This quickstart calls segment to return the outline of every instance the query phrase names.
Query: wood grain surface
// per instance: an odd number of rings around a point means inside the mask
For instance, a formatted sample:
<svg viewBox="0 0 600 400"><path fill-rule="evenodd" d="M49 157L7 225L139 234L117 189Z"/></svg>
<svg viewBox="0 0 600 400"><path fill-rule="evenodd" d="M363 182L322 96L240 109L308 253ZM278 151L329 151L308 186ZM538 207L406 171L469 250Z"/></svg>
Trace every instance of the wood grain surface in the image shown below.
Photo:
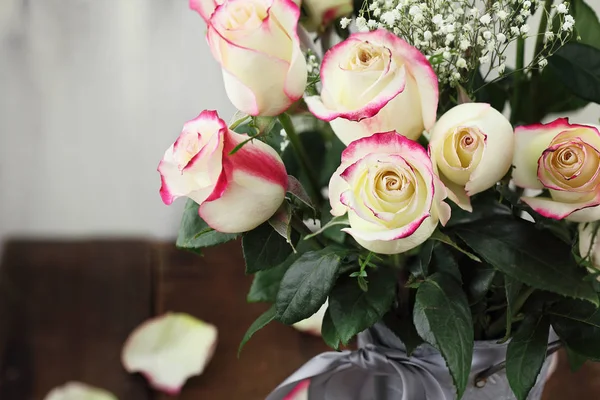
<svg viewBox="0 0 600 400"><path fill-rule="evenodd" d="M259 400L309 358L326 349L320 338L300 333L289 327L273 323L255 335L237 359L238 344L247 328L266 308L263 304L247 304L245 298L252 278L245 275L238 241L210 249L201 256L176 250L173 245L138 241L47 242L14 241L7 244L0 273L0 400L42 400L51 388L75 380L102 387L114 393L121 400L165 400L175 398L185 400ZM214 358L202 376L190 379L179 396L173 398L150 390L142 377L125 373L120 362L121 346L131 330L147 318L170 311L186 312L216 325L219 330L219 341ZM549 380L542 400L600 400L600 364L587 363L579 372L571 373L564 354L560 351L556 371Z"/></svg>

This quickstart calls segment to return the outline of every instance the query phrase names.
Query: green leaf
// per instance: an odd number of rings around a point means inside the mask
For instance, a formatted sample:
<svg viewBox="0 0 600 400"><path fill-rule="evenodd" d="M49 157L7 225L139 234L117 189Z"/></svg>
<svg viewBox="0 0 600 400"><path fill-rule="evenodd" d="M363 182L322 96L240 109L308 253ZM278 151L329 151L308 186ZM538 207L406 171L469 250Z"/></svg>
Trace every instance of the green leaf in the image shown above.
<svg viewBox="0 0 600 400"><path fill-rule="evenodd" d="M470 247L491 265L503 273L528 285L538 289L550 291L565 296L582 299L598 304L598 297L590 283L585 281L585 270L579 267L572 256L570 247L549 232L537 230L533 224L523 220L508 218L497 218L458 227L454 231Z"/></svg>
<svg viewBox="0 0 600 400"><path fill-rule="evenodd" d="M442 272L449 275L454 277L459 283L462 283L462 278L459 266L454 256L450 250L446 247L442 245L439 245L434 248L433 255L432 272Z"/></svg>
<svg viewBox="0 0 600 400"><path fill-rule="evenodd" d="M595 102L600 104L600 49L581 43L568 43L553 54L548 60L548 66L554 70L561 81L575 94L583 99Z"/></svg>
<svg viewBox="0 0 600 400"><path fill-rule="evenodd" d="M425 342L423 340L419 335L411 318L400 319L392 310L384 315L383 320L386 326L402 341L406 348L407 355L411 356L415 349Z"/></svg>
<svg viewBox="0 0 600 400"><path fill-rule="evenodd" d="M275 306L273 305L264 313L257 318L252 324L246 332L242 340L238 349L238 358L244 346L256 332L263 328L273 320L275 316Z"/></svg>
<svg viewBox="0 0 600 400"><path fill-rule="evenodd" d="M481 264L471 266L470 270L465 278L466 282L466 287L470 304L478 303L488 292L497 272L493 267L486 263L479 263Z"/></svg>
<svg viewBox="0 0 600 400"><path fill-rule="evenodd" d="M314 209L314 207L310 198L310 197L298 179L290 175L288 177L288 184L287 193L291 194L295 198L310 208Z"/></svg>
<svg viewBox="0 0 600 400"><path fill-rule="evenodd" d="M580 38L579 43L590 45L600 49L600 22L594 10L583 0L571 0L571 12L575 20L575 32Z"/></svg>
<svg viewBox="0 0 600 400"><path fill-rule="evenodd" d="M419 251L418 257L409 265L409 269L412 274L419 277L423 277L423 278L428 276L428 270L430 263L432 259L433 252L436 242L431 240L427 240L421 247Z"/></svg>
<svg viewBox="0 0 600 400"><path fill-rule="evenodd" d="M595 361L600 361L600 310L589 303L572 300L565 300L546 311L550 316L552 325L556 332L564 343L574 351L583 356Z"/></svg>
<svg viewBox="0 0 600 400"><path fill-rule="evenodd" d="M473 212L469 212L461 209L452 202L449 202L452 210L451 217L445 227L448 228L463 224L471 223L480 220L502 215L511 215L511 211L510 208L500 203L494 195L493 191L487 191L476 195L470 200L473 208Z"/></svg>
<svg viewBox="0 0 600 400"><path fill-rule="evenodd" d="M451 277L441 273L436 273L423 282L418 288L413 312L414 324L419 335L427 342L439 350L446 362L457 391L457 397L461 398L467 386L473 352L474 342L473 324L467 298L459 284Z"/></svg>
<svg viewBox="0 0 600 400"><path fill-rule="evenodd" d="M320 131L310 131L298 132L298 136L310 159L310 163L315 171L321 171L324 163L324 157L326 150L326 144ZM310 181L305 171L301 168L293 147L290 143L284 150L282 156L288 174L297 177L304 187L309 188L311 187Z"/></svg>
<svg viewBox="0 0 600 400"><path fill-rule="evenodd" d="M261 302L275 303L281 280L289 268L300 256L299 254L291 254L283 263L269 270L260 271L256 273L246 300L250 303Z"/></svg>
<svg viewBox="0 0 600 400"><path fill-rule="evenodd" d="M201 219L198 213L199 204L188 198L183 214L176 245L178 248L198 252L203 248L218 245L235 239L239 234L229 234L216 231L208 226L208 224Z"/></svg>
<svg viewBox="0 0 600 400"><path fill-rule="evenodd" d="M285 324L290 325L307 318L316 313L325 301L335 282L338 269L341 263L341 257L332 247L328 247L318 251L307 252L299 257L287 271L282 280L276 301L277 311L276 319Z"/></svg>
<svg viewBox="0 0 600 400"><path fill-rule="evenodd" d="M332 320L328 308L324 315L321 331L321 335L325 343L332 348L336 350L339 350L340 343L340 339Z"/></svg>
<svg viewBox="0 0 600 400"><path fill-rule="evenodd" d="M293 252L293 248L288 244L286 239L273 229L269 224L265 223L244 235L242 239L242 245L244 257L246 264L246 274L250 274L275 267L285 261L288 256Z"/></svg>
<svg viewBox="0 0 600 400"><path fill-rule="evenodd" d="M510 385L518 400L525 400L534 385L546 358L546 354L550 324L547 318L543 316L538 316L530 315L524 320L508 345L506 363L506 374Z"/></svg>
<svg viewBox="0 0 600 400"><path fill-rule="evenodd" d="M429 239L436 240L448 245L458 251L466 255L474 261L481 262L481 259L475 255L457 245L449 236L443 233L436 229Z"/></svg>
<svg viewBox="0 0 600 400"><path fill-rule="evenodd" d="M334 325L342 343L347 344L352 337L375 324L389 309L395 297L397 280L395 271L390 268L380 267L369 272L369 280L368 291L361 290L354 278L340 278L331 292L329 299L329 311Z"/></svg>
<svg viewBox="0 0 600 400"><path fill-rule="evenodd" d="M507 275L504 275L505 287L505 291L507 302L507 321L506 336L509 337L511 333L512 327L512 320L514 316L515 312L515 305L523 284L519 281Z"/></svg>

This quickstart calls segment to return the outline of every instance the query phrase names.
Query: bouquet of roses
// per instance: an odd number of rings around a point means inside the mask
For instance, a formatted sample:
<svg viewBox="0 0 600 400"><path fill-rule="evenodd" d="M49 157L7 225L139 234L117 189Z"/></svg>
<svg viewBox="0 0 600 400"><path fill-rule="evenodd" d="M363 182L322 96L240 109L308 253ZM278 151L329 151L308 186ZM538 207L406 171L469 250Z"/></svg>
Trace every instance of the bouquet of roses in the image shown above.
<svg viewBox="0 0 600 400"><path fill-rule="evenodd" d="M550 0L376 0L353 3L349 0L233 0L189 0L206 22L208 46L222 69L225 92L239 111L228 124L215 111L205 111L187 123L159 165L162 199L167 205L182 196L188 199L176 245L195 251L241 237L247 273L255 276L247 301L272 303L272 307L251 326L241 344L272 320L294 325L323 309L322 338L335 350L381 320L402 340L409 354L424 342L434 347L445 360L459 399L467 388L475 340L508 341L505 366L508 381L517 398L524 400L534 385L549 351L549 333L552 327L575 365L586 359L600 360L600 319L599 302L600 248L596 239L600 208L600 134L597 126L573 124L563 117L546 124L539 123L549 112L569 112L600 100L600 22L584 0L569 3ZM542 15L537 33L526 22L536 11ZM507 50L516 50L516 66L506 66ZM533 45L534 56L526 63L525 44Z"/></svg>

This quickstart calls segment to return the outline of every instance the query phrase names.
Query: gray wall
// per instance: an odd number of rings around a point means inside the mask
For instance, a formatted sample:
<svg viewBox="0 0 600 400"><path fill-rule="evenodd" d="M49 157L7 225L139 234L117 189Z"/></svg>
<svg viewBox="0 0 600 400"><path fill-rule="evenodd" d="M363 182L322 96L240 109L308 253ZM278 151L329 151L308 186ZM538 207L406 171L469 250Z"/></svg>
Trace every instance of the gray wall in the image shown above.
<svg viewBox="0 0 600 400"><path fill-rule="evenodd" d="M154 237L171 237L176 230L184 200L170 207L163 206L158 195L159 177L155 168L164 151L178 135L181 125L205 108L218 109L226 120L234 112L224 93L218 66L212 58L204 39L204 26L199 16L188 10L186 0L0 0L0 235L71 236L140 235ZM600 107L591 106L575 115L574 121L599 123ZM588 0L596 9L600 9L600 0Z"/></svg>

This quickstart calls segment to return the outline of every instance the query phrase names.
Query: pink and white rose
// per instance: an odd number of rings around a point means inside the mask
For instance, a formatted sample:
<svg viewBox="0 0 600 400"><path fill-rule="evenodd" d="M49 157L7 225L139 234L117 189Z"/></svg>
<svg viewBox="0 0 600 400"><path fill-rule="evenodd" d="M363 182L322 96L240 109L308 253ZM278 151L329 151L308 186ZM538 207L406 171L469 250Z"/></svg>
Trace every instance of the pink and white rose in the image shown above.
<svg viewBox="0 0 600 400"><path fill-rule="evenodd" d="M438 101L438 80L431 66L423 54L403 40L386 30L377 30L370 32L353 34L346 40L330 49L324 56L320 73L322 88L320 96L312 96L305 99L310 111L319 119L330 122L335 134L346 144L358 139L369 136L374 132L384 132L394 130L411 139L417 139L425 129L431 128L435 124Z"/></svg>
<svg viewBox="0 0 600 400"><path fill-rule="evenodd" d="M352 142L343 152L341 165L333 175L329 185L331 212L334 216L341 216L348 212L350 227L343 229L355 238L360 245L373 252L385 254L395 254L407 251L421 244L431 236L439 221L444 225L450 217L450 206L443 201L446 197L446 191L444 186L436 175L431 161L425 149L417 143L395 132L377 133L377 134Z"/></svg>
<svg viewBox="0 0 600 400"><path fill-rule="evenodd" d="M226 93L233 104L240 110L250 115L273 116L280 114L302 97L307 83L307 68L305 58L301 51L297 31L300 9L292 0L229 0L216 7L208 22L207 40L213 56L221 65Z"/></svg>
<svg viewBox="0 0 600 400"><path fill-rule="evenodd" d="M496 184L509 170L513 159L514 135L512 125L503 115L488 104L482 103L466 103L457 106L445 113L436 123L430 133L430 151L432 160L438 171L440 178L448 190L448 197L465 210L472 211L470 196L488 189Z"/></svg>
<svg viewBox="0 0 600 400"><path fill-rule="evenodd" d="M222 4L228 0L189 0L189 5L192 10L194 10L200 14L204 20L208 22L211 16L217 7ZM296 5L300 6L300 0L293 0Z"/></svg>
<svg viewBox="0 0 600 400"><path fill-rule="evenodd" d="M559 220L566 219L577 222L588 222L600 219L600 133L597 127L586 125L570 124L567 118L561 118L547 124L537 124L519 127L515 129L516 146L515 146L513 178L516 185L524 188L535 189L548 189L550 197L525 197L521 199L542 216Z"/></svg>
<svg viewBox="0 0 600 400"><path fill-rule="evenodd" d="M257 140L246 143L243 147L233 154L229 154L236 146L249 138L229 129L226 124L215 111L203 111L197 118L186 123L181 134L175 142L166 152L158 167L162 184L160 191L163 202L168 205L181 196L189 197L200 205L198 214L208 225L220 232L237 233L251 230L269 219L277 210L284 200L288 179L284 164L276 151L266 144Z"/></svg>

